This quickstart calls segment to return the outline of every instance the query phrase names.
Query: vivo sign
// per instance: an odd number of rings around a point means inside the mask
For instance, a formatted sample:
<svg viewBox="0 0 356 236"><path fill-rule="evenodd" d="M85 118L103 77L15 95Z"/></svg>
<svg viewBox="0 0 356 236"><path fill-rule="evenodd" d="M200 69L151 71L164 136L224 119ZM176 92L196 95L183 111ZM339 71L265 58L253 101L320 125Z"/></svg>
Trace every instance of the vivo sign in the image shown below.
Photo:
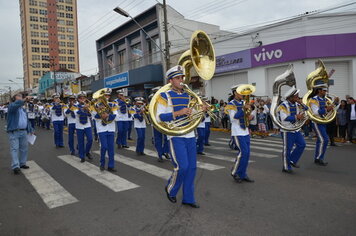
<svg viewBox="0 0 356 236"><path fill-rule="evenodd" d="M262 48L261 52L257 54L254 54L254 59L258 62L263 61L270 60L274 58L276 58L277 59L282 57L283 55L283 51L280 49L273 50L269 51L266 51L265 48Z"/></svg>

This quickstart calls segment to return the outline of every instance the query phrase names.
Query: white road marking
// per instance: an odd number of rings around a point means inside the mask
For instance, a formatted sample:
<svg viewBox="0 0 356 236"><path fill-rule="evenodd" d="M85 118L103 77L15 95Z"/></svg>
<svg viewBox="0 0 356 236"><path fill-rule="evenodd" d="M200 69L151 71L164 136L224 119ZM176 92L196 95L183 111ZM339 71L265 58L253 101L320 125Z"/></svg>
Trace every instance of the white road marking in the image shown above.
<svg viewBox="0 0 356 236"><path fill-rule="evenodd" d="M55 180L46 172L34 161L28 161L27 163L31 169L24 169L22 172L32 185L40 196L46 205L51 209L77 202L79 201L67 191Z"/></svg>
<svg viewBox="0 0 356 236"><path fill-rule="evenodd" d="M145 162L133 159L128 157L121 154L115 154L114 158L115 160L124 164L148 173L160 178L167 180L169 179L172 173L173 172L150 164L145 163ZM93 152L99 155L100 155L100 151L95 151Z"/></svg>
<svg viewBox="0 0 356 236"><path fill-rule="evenodd" d="M213 164L205 163L198 161L197 162L197 167L202 169L206 169L207 170L212 171L225 168L225 167ZM144 151L147 157L148 156L153 157L157 159L157 152L153 151L154 150L146 149L145 147ZM127 149L127 150L134 151L136 150L136 148L132 146Z"/></svg>
<svg viewBox="0 0 356 236"><path fill-rule="evenodd" d="M251 141L251 145L252 144L250 148L253 149L261 150L265 151L280 152L281 152L282 144L270 143L265 143L261 142ZM215 141L211 140L210 142L212 143L219 144L223 144L227 145L227 142L221 141ZM310 151L315 150L312 148L305 148L305 150ZM273 148L258 146L255 145L260 145L269 146L273 147Z"/></svg>
<svg viewBox="0 0 356 236"><path fill-rule="evenodd" d="M99 167L96 166L87 162L81 163L80 162L79 158L76 158L70 155L61 155L63 156L58 156L58 158L75 168L89 177L102 184L110 189L115 192L118 192L127 190L139 187L139 186L120 177L107 171L100 171Z"/></svg>
<svg viewBox="0 0 356 236"><path fill-rule="evenodd" d="M250 152L250 156L253 157L258 157L269 158L267 159L278 157L278 155L262 153L254 152ZM226 147L214 147L216 146L212 147L213 146L204 147L205 149L220 150L224 150L232 153L236 153L238 151L234 150L231 150L226 144Z"/></svg>

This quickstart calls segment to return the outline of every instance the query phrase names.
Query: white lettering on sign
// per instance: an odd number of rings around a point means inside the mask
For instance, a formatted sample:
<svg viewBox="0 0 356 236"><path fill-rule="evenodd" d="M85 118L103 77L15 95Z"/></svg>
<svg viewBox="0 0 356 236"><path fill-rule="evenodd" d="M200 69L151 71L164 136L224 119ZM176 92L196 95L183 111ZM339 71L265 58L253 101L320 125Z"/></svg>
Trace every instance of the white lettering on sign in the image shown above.
<svg viewBox="0 0 356 236"><path fill-rule="evenodd" d="M106 84L111 86L111 85L122 82L127 81L127 77L123 77L119 78L109 81L106 82Z"/></svg>
<svg viewBox="0 0 356 236"><path fill-rule="evenodd" d="M281 49L274 50L268 51L265 50L265 48L262 48L261 52L257 54L254 54L254 57L257 62L260 62L262 58L262 61L270 60L274 58L276 58L277 59L282 57L283 53Z"/></svg>

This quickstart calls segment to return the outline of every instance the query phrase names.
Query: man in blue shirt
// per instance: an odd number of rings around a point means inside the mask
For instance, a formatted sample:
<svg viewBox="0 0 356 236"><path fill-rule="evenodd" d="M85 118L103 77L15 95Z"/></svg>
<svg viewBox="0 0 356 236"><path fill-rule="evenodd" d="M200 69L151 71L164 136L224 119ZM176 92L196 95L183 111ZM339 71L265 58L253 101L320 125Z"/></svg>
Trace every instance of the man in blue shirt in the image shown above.
<svg viewBox="0 0 356 236"><path fill-rule="evenodd" d="M17 94L12 98L13 102L9 105L8 109L7 130L10 146L10 151L12 159L11 167L15 175L20 174L21 171L20 168L26 169L30 168L26 164L28 153L28 148L27 133L33 133L33 129L29 121L25 110L23 107L25 102L26 102L31 98L29 97L23 98L22 94Z"/></svg>

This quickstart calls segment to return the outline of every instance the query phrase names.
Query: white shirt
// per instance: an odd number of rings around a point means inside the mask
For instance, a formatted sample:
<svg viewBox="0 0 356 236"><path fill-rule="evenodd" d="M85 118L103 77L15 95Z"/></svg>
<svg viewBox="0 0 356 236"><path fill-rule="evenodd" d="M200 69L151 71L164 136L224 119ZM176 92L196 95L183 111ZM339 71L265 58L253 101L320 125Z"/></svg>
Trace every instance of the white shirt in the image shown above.
<svg viewBox="0 0 356 236"><path fill-rule="evenodd" d="M199 128L205 128L205 126L206 120L205 122L206 118L205 117L205 120L199 123L200 124L196 127Z"/></svg>
<svg viewBox="0 0 356 236"><path fill-rule="evenodd" d="M168 106L164 106L163 104L158 103L157 105L157 109L156 120L159 122L161 122L160 118L160 114L171 113L173 113L173 108L169 93L168 92L166 93L168 100ZM184 138L194 138L195 136L194 130L184 135L179 136L177 137ZM167 135L167 139L171 139L169 138L174 137L176 136L171 136ZM170 122L165 122L168 123Z"/></svg>
<svg viewBox="0 0 356 236"><path fill-rule="evenodd" d="M205 123L210 122L211 122L211 117L209 116L205 116L205 122L204 120Z"/></svg>
<svg viewBox="0 0 356 236"><path fill-rule="evenodd" d="M283 103L287 108L285 109L279 109L279 115L282 126L288 128L292 128L295 126L290 122L285 120L289 115L290 117L290 109L289 102L287 101L285 101L280 105L281 107ZM296 103L296 114L299 114L300 112L299 105L300 104ZM287 131L290 132L298 132L300 129L293 131ZM286 133L286 130L281 129L281 131L285 131ZM296 121L297 123L297 120Z"/></svg>
<svg viewBox="0 0 356 236"><path fill-rule="evenodd" d="M239 119L235 119L234 117L237 112L237 110L235 110L229 109L229 115L231 123L231 136L244 136L249 135L249 131L247 126L245 129L241 128Z"/></svg>
<svg viewBox="0 0 356 236"><path fill-rule="evenodd" d="M91 121L89 116L87 119L87 123L85 124L80 123L80 117L78 113L77 115L77 113L79 109L80 108L76 107L77 109L74 111L76 116L76 121L75 123L76 129L83 129L91 127Z"/></svg>
<svg viewBox="0 0 356 236"><path fill-rule="evenodd" d="M251 114L253 117L253 118L254 119L250 120L250 124L253 125L257 125L257 116L256 109L252 111Z"/></svg>
<svg viewBox="0 0 356 236"><path fill-rule="evenodd" d="M65 110L65 114L67 118L68 124L73 124L74 123L75 125L76 121L76 109L74 112L75 117L73 118L71 114L72 113L66 114L66 113L69 109L69 108Z"/></svg>
<svg viewBox="0 0 356 236"><path fill-rule="evenodd" d="M63 106L62 108L62 112L60 116L57 116L55 110L52 109L53 106L51 105L49 105L50 113L50 117L52 122L57 121L64 121Z"/></svg>
<svg viewBox="0 0 356 236"><path fill-rule="evenodd" d="M351 109L350 120L356 120L356 119L355 104L351 104Z"/></svg>
<svg viewBox="0 0 356 236"><path fill-rule="evenodd" d="M96 125L97 133L110 132L115 132L115 121L114 119L111 123L104 125L102 124L102 120L99 118L95 118L96 112L93 112L94 118L96 123L95 123Z"/></svg>

